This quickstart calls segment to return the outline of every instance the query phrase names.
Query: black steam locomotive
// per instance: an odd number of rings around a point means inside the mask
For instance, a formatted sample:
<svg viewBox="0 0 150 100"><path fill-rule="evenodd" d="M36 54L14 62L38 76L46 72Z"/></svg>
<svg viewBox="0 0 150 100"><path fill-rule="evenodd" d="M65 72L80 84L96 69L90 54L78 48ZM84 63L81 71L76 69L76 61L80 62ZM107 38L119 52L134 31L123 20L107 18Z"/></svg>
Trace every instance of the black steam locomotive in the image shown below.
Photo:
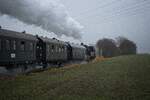
<svg viewBox="0 0 150 100"><path fill-rule="evenodd" d="M95 51L94 47L85 45L84 44L80 45L78 45L62 41L58 40L54 38L52 39L44 37L36 36L29 34L27 34L24 32L21 33L4 29L0 29L0 66L4 66L7 68L11 68L15 66L21 66L26 67L26 65L34 64L38 65L42 65L45 69L49 63L60 65L63 63L71 61L77 61L75 60L82 61L86 60L89 61L90 59L94 59L95 55Z"/></svg>

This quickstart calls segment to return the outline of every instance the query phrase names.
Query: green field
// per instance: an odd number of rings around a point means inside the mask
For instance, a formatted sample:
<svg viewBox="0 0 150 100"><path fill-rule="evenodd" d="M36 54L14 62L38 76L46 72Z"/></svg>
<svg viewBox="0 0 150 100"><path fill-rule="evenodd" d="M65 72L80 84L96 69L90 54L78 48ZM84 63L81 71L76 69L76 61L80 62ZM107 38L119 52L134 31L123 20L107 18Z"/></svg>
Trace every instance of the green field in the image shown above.
<svg viewBox="0 0 150 100"><path fill-rule="evenodd" d="M16 78L11 78L1 79L0 82L0 100L150 100L150 55L137 55L135 56L124 56L116 57L100 62L87 64L69 68L51 69L48 70L43 72L33 73L26 75L17 76Z"/></svg>

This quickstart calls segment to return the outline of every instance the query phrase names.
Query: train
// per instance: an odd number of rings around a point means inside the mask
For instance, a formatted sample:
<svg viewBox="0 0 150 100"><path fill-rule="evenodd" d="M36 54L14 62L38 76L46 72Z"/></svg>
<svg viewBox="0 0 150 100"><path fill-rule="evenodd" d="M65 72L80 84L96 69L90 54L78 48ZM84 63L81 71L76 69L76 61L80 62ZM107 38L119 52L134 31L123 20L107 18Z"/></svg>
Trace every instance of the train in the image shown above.
<svg viewBox="0 0 150 100"><path fill-rule="evenodd" d="M59 40L55 38L49 38L36 35L32 35L25 32L18 32L10 30L0 28L0 66L4 66L8 69L15 67L20 67L20 66L25 69L26 69L28 65L40 65L44 67L42 68L48 68L46 67L50 64L55 64L59 66L61 66L61 64L66 63L70 61L89 61L95 58L95 51L94 46L89 46L82 43L80 44L71 43Z"/></svg>

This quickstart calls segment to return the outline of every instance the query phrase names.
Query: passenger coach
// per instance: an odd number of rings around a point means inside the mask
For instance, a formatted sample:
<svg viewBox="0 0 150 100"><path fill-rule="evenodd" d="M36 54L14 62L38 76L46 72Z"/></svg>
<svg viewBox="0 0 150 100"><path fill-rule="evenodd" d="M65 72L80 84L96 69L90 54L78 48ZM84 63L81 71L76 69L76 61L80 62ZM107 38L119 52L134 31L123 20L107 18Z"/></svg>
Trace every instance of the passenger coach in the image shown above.
<svg viewBox="0 0 150 100"><path fill-rule="evenodd" d="M95 56L95 52L93 47L86 46L77 44L70 43L58 40L54 38L52 39L46 37L36 36L29 34L24 33L26 32L17 32L4 29L1 29L0 27L0 66L6 66L6 68L11 68L16 67L23 68L23 70L29 68L33 68L37 65L41 65L45 68L50 64L61 65L62 63L78 61L84 61L90 58L90 57L94 58ZM29 65L33 65L34 66L29 66Z"/></svg>
<svg viewBox="0 0 150 100"><path fill-rule="evenodd" d="M49 62L50 63L61 65L60 64L67 61L67 44L65 42L61 41L60 41L56 39L55 38L51 39L44 37L38 37L39 41L37 44L38 48L37 46L37 57L38 61L42 61L41 62L44 66L45 68Z"/></svg>
<svg viewBox="0 0 150 100"><path fill-rule="evenodd" d="M31 64L36 62L36 44L38 40L37 39L35 36L24 33L21 33L7 30L3 29L0 29L0 66L6 66L13 67L13 65L22 65Z"/></svg>

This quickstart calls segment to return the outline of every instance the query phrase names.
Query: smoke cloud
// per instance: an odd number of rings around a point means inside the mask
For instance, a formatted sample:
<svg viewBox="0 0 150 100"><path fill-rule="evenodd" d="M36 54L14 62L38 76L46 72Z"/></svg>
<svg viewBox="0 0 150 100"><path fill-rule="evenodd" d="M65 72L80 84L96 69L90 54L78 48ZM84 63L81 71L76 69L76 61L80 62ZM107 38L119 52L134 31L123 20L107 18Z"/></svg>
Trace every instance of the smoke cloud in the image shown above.
<svg viewBox="0 0 150 100"><path fill-rule="evenodd" d="M42 28L43 29L49 31L47 32L52 32L59 36L65 35L66 36L72 37L76 39L80 39L81 37L80 33L81 33L83 27L75 20L71 17L69 15L64 6L57 0L0 0L0 15L7 15L17 19L27 24L34 25Z"/></svg>

